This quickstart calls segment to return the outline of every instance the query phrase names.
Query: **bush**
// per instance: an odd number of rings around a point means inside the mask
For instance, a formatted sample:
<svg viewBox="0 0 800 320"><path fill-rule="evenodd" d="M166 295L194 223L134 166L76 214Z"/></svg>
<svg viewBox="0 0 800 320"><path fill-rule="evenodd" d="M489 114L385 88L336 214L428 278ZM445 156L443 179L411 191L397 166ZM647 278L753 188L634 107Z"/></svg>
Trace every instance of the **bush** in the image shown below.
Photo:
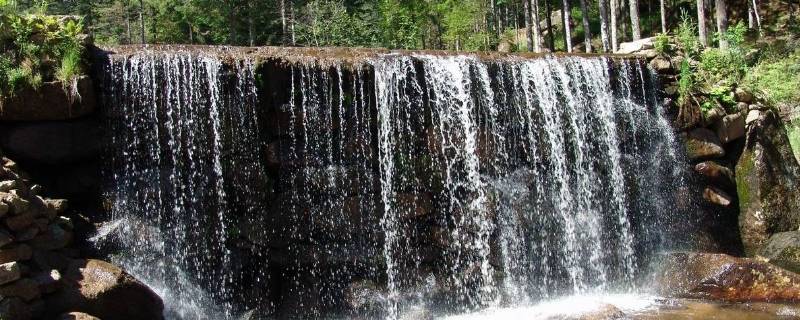
<svg viewBox="0 0 800 320"><path fill-rule="evenodd" d="M688 103L692 93L695 85L693 72L689 63L687 59L684 59L681 64L678 85L678 95L679 93L678 101L682 106Z"/></svg>
<svg viewBox="0 0 800 320"><path fill-rule="evenodd" d="M759 63L748 72L744 80L745 86L752 91L759 93L772 103L779 103L800 104L800 71L800 51L783 58L765 60Z"/></svg>
<svg viewBox="0 0 800 320"><path fill-rule="evenodd" d="M678 44L686 57L694 57L697 53L699 46L699 42L697 34L697 26L692 20L691 16L685 11L682 11L681 16L681 22L678 27L676 35Z"/></svg>

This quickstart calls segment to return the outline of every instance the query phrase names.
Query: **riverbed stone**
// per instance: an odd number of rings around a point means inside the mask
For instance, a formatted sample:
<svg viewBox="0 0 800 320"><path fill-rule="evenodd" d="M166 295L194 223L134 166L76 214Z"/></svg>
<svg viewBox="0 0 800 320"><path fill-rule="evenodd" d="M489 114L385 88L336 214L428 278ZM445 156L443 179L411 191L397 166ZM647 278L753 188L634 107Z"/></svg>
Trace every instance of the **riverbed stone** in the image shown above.
<svg viewBox="0 0 800 320"><path fill-rule="evenodd" d="M733 113L735 114L726 115L716 123L715 130L721 143L725 144L740 138L744 136L745 130L745 117L740 113Z"/></svg>
<svg viewBox="0 0 800 320"><path fill-rule="evenodd" d="M18 262L10 262L8 263L0 264L0 285L2 285L18 280L21 276L20 268Z"/></svg>
<svg viewBox="0 0 800 320"><path fill-rule="evenodd" d="M791 272L765 262L749 258L738 258L723 254L688 252L673 252L662 255L656 275L656 280L660 293L670 297L715 300L729 302L772 302L776 301L791 302L800 302L800 275Z"/></svg>
<svg viewBox="0 0 800 320"><path fill-rule="evenodd" d="M736 166L736 179L739 202L739 228L746 255L751 256L755 254L764 246L771 235L776 233L797 230L800 224L800 165L794 156L785 131L778 117L771 110L765 112L763 117L749 126L744 149Z"/></svg>
<svg viewBox="0 0 800 320"><path fill-rule="evenodd" d="M708 182L718 187L727 191L735 191L735 175L730 169L713 161L704 161L694 165L694 171L706 178Z"/></svg>
<svg viewBox="0 0 800 320"><path fill-rule="evenodd" d="M63 277L64 288L46 298L50 308L46 311L53 317L68 311L76 311L88 313L105 320L126 319L163 319L163 301L149 288L118 267L103 261L90 259L88 260L74 260L67 269Z"/></svg>
<svg viewBox="0 0 800 320"><path fill-rule="evenodd" d="M686 142L686 148L688 157L692 160L701 160L719 158L725 156L725 151L715 133L705 128L698 128L689 132Z"/></svg>
<svg viewBox="0 0 800 320"><path fill-rule="evenodd" d="M726 207L730 205L733 201L731 196L719 189L712 186L704 188L703 194L703 198L708 201L712 203L717 205Z"/></svg>

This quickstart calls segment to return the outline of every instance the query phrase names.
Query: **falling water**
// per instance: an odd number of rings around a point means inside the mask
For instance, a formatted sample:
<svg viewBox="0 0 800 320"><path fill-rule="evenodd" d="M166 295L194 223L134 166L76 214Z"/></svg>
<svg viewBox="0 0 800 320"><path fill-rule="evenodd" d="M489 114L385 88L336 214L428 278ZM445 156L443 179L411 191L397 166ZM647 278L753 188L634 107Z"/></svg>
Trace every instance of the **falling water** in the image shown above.
<svg viewBox="0 0 800 320"><path fill-rule="evenodd" d="M488 58L464 55L382 54L352 61L332 59L265 60L256 63L247 58L220 59L220 53L170 50L113 56L106 68L106 94L113 133L109 195L113 200L113 215L120 223L122 249L117 261L162 291L175 318L230 318L238 311L253 309L280 317L297 316L319 318L331 314L395 319L421 308L439 314L455 314L486 307L522 306L561 296L637 291L636 280L653 251L669 246L673 198L681 183L681 155L675 151L675 139L661 109L654 75L641 61L595 57Z"/></svg>

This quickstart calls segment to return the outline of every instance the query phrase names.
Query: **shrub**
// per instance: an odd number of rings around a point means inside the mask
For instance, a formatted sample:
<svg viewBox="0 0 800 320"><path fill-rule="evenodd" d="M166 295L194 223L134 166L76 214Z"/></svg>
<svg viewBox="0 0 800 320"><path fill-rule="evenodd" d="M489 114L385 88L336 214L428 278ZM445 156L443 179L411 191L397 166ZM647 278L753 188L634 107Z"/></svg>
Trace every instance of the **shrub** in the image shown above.
<svg viewBox="0 0 800 320"><path fill-rule="evenodd" d="M678 43L681 49L687 57L694 57L697 53L699 45L699 42L697 34L697 26L692 20L691 16L685 11L682 11L681 16L681 22L678 27L676 35Z"/></svg>
<svg viewBox="0 0 800 320"><path fill-rule="evenodd" d="M669 53L670 49L669 44L670 40L668 35L666 34L662 34L660 33L655 37L654 42L654 48L656 52L663 55Z"/></svg>
<svg viewBox="0 0 800 320"><path fill-rule="evenodd" d="M684 59L681 64L678 85L678 93L679 95L678 102L683 105L688 103L695 85L693 72L689 63L688 59Z"/></svg>

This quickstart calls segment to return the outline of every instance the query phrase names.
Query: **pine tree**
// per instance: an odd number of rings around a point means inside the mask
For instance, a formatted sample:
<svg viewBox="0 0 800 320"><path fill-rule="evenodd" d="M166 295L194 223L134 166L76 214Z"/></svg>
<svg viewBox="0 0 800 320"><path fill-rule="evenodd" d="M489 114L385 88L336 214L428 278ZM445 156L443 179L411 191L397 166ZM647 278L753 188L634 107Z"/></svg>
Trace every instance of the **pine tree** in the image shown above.
<svg viewBox="0 0 800 320"><path fill-rule="evenodd" d="M629 0L629 7L631 27L633 40L641 40L641 34L639 14L639 4L638 0Z"/></svg>
<svg viewBox="0 0 800 320"><path fill-rule="evenodd" d="M704 47L708 45L705 8L705 0L697 0L696 3L697 8L698 22L697 27L698 25L699 39L700 45Z"/></svg>
<svg viewBox="0 0 800 320"><path fill-rule="evenodd" d="M716 19L717 33L719 42L719 46L722 50L728 48L728 42L726 38L727 30L728 26L727 11L725 0L715 0L715 13Z"/></svg>

